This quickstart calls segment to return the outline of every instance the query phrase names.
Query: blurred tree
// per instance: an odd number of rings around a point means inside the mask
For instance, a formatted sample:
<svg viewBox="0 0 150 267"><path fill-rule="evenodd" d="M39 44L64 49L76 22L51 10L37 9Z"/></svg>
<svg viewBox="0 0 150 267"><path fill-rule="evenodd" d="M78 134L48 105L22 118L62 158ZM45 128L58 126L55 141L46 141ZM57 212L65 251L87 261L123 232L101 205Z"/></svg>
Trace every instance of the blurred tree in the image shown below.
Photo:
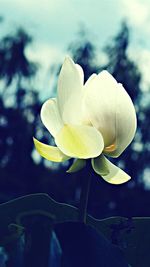
<svg viewBox="0 0 150 267"><path fill-rule="evenodd" d="M96 65L97 60L96 59L96 48L94 44L94 43L89 40L89 33L83 28L79 31L78 35L78 39L73 42L69 45L68 49L71 53L73 56L74 61L81 65L84 71L84 76L85 82L91 74L97 72L97 71L99 67L100 66Z"/></svg>
<svg viewBox="0 0 150 267"><path fill-rule="evenodd" d="M1 80L0 89L0 166L0 201L4 201L18 196L35 192L46 192L56 199L64 201L72 194L64 184L64 173L54 169L52 163L44 162L46 161L35 153L32 136L36 136L44 142L51 143L52 141L49 134L41 123L39 115L40 115L41 102L37 91L32 85L35 80L38 67L39 66L29 60L26 54L26 50L33 40L23 29L18 29L15 34L9 34L0 40L0 76Z"/></svg>
<svg viewBox="0 0 150 267"><path fill-rule="evenodd" d="M6 83L6 86L8 86L14 81L12 80L16 80L17 82L18 87L20 87L21 80L24 78L28 78L28 79L34 76L36 72L37 68L36 64L29 62L26 56L25 51L26 47L32 42L32 39L22 28L18 29L15 35L8 35L1 40L0 45L0 78L4 79Z"/></svg>
<svg viewBox="0 0 150 267"><path fill-rule="evenodd" d="M38 94L31 90L30 91L23 87L23 80L27 80L34 76L37 68L36 65L28 60L25 54L25 50L27 46L31 41L31 39L24 30L20 29L13 35L8 35L0 41L0 77L3 82L3 87L1 91L0 100L0 148L1 152L0 159L1 176L0 183L1 193L17 194L23 190L24 192L26 186L25 183L25 177L29 177L29 169L32 173L33 161L32 163L31 152L33 148L32 139L33 129L35 126L35 119L39 111L39 103Z"/></svg>
<svg viewBox="0 0 150 267"><path fill-rule="evenodd" d="M141 74L139 70L137 65L131 60L128 53L128 49L130 44L130 31L128 25L124 21L121 26L121 28L119 32L114 38L111 43L104 48L104 52L106 53L108 60L107 64L102 67L105 68L116 78L118 82L122 83L125 87L131 98L134 102L136 102L139 94L140 94L140 90Z"/></svg>
<svg viewBox="0 0 150 267"><path fill-rule="evenodd" d="M35 77L37 69L37 65L29 60L26 55L26 49L33 39L22 29L18 29L15 35L6 35L0 42L0 76L2 83L1 82L0 107L0 175L0 201L3 201L13 197L28 193L40 191L40 189L44 191L49 190L48 187L51 186L51 180L49 179L50 173L43 165L44 161L41 159L39 166L35 162L35 157L33 157L33 153L34 149L32 137L37 131L38 135L41 127L39 117L41 103L37 92L32 87L30 82ZM40 137L46 138L44 130ZM46 181L46 186L43 181ZM55 190L57 194L57 189Z"/></svg>

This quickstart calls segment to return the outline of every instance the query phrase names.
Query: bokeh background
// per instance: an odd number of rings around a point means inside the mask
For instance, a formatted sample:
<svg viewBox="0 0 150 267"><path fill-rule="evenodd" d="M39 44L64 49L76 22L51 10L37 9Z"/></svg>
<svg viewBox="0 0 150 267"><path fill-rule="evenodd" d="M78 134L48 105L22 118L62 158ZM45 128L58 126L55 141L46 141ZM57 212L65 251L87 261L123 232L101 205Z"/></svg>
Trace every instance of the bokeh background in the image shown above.
<svg viewBox="0 0 150 267"><path fill-rule="evenodd" d="M68 54L83 67L85 74L85 81L93 72L97 73L103 69L107 69L117 80L123 84L135 104L138 118L138 127L134 141L115 162L133 177L126 185L115 186L108 184L93 172L88 209L89 213L98 218L115 215L130 216L150 216L150 126L150 4L149 0L108 0L104 1L90 0L13 0L0 0L0 125L0 203L28 194L38 192L46 192L57 201L64 202L78 206L80 194L80 187L83 177L90 175L86 169L72 175L65 173L72 161L62 164L58 164L49 162L40 157L34 149L32 137L35 136L40 140L46 143L53 144L53 140L40 122L40 111L42 103L48 98L56 96L57 80L60 68L66 54Z"/></svg>

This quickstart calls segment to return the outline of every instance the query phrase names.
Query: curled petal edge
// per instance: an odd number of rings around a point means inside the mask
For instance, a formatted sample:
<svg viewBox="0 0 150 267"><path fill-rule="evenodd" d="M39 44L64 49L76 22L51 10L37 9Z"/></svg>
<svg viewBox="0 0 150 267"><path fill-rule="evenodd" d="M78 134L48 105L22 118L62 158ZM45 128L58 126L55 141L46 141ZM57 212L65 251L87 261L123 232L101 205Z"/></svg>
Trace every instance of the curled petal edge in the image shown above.
<svg viewBox="0 0 150 267"><path fill-rule="evenodd" d="M116 166L107 159L104 155L100 155L100 156L94 159L92 159L92 166L95 172L99 175L107 182L111 184L116 184L116 185L125 183L126 182L130 180L131 178L128 174L123 171L123 170Z"/></svg>
<svg viewBox="0 0 150 267"><path fill-rule="evenodd" d="M39 141L35 138L33 138L34 144L37 151L42 157L50 161L57 162L61 162L65 161L69 159L69 157L65 155L65 154L60 151L58 147L48 145L43 143Z"/></svg>

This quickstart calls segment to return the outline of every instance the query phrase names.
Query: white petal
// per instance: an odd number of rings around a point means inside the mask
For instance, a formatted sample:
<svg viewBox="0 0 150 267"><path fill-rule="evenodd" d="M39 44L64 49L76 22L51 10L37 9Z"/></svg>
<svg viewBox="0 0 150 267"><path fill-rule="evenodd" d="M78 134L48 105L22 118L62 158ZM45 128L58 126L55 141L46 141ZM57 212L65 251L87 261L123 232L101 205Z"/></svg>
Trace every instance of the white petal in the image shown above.
<svg viewBox="0 0 150 267"><path fill-rule="evenodd" d="M41 111L41 119L46 128L48 129L52 136L55 136L60 130L63 126L63 123L61 118L59 112L57 104L57 100L55 99L48 99L43 105Z"/></svg>
<svg viewBox="0 0 150 267"><path fill-rule="evenodd" d="M111 145L112 143L115 139L115 128L116 112L115 114L116 108L116 96L117 92L116 89L117 83L113 77L107 72L106 71L102 71L99 75L93 77L87 85L85 89L85 94L84 96L86 111L93 126L97 128L101 133L103 135L105 146Z"/></svg>
<svg viewBox="0 0 150 267"><path fill-rule="evenodd" d="M131 99L121 84L118 84L118 89L116 105L116 139L114 143L115 149L111 151L111 149L109 152L109 149L105 148L104 153L112 157L118 157L125 149L131 142L135 134L137 123L136 115L134 106Z"/></svg>
<svg viewBox="0 0 150 267"><path fill-rule="evenodd" d="M55 140L56 144L63 153L71 157L83 159L91 158L100 155L104 147L103 139L100 133L93 127L87 126L82 126L84 125L79 126L65 125L61 130L57 136L56 135Z"/></svg>
<svg viewBox="0 0 150 267"><path fill-rule="evenodd" d="M103 179L109 183L114 184L121 184L126 182L130 180L132 178L129 175L119 168L113 164L107 159L102 155L100 155L100 156L94 159L92 159L92 166L95 172L100 175Z"/></svg>
<svg viewBox="0 0 150 267"><path fill-rule="evenodd" d="M75 160L68 170L67 169L67 173L73 173L79 171L85 167L86 165L86 160L82 159L75 159Z"/></svg>
<svg viewBox="0 0 150 267"><path fill-rule="evenodd" d="M85 84L84 86L86 91L86 86L90 86L90 84L93 80L94 79L97 77L97 74L93 73L88 79Z"/></svg>
<svg viewBox="0 0 150 267"><path fill-rule="evenodd" d="M136 116L134 107L132 102L129 96L122 86L118 84L114 78L106 71L102 71L98 76L91 80L90 84L86 88L84 99L86 111L91 122L101 133L104 139L105 147L104 152L110 156L116 157L120 155L129 144L132 140L134 136L136 128Z"/></svg>
<svg viewBox="0 0 150 267"><path fill-rule="evenodd" d="M81 122L81 107L82 99L83 81L83 77L81 78L82 74L81 73L81 66L79 72L79 66L74 63L71 59L71 58L67 57L65 60L61 69L58 81L58 104L61 116L64 122L65 123L70 124L68 123L75 124L80 124Z"/></svg>
<svg viewBox="0 0 150 267"><path fill-rule="evenodd" d="M56 147L44 144L44 143L38 141L37 139L33 138L33 139L36 149L41 156L50 161L57 162L61 162L65 161L69 159L69 157L65 155Z"/></svg>
<svg viewBox="0 0 150 267"><path fill-rule="evenodd" d="M88 110L87 111L86 101L84 101L86 94L86 90L88 89L85 89L90 87L90 84L92 84L93 80L94 79L98 76L94 73L95 74L92 74L86 82L84 86L83 92L84 92L82 104L82 124L86 125L93 126L91 122Z"/></svg>
<svg viewBox="0 0 150 267"><path fill-rule="evenodd" d="M82 68L79 64L75 64L77 69L78 69L79 74L80 76L81 82L83 85L84 81L84 73Z"/></svg>

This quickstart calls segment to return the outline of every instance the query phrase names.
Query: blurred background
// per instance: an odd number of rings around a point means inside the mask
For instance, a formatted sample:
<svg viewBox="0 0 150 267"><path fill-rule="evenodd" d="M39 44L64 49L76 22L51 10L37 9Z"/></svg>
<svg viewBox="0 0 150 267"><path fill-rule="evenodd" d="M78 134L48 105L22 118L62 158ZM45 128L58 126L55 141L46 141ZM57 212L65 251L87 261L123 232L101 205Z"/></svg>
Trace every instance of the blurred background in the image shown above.
<svg viewBox="0 0 150 267"><path fill-rule="evenodd" d="M149 205L150 199L150 114L150 0L109 0L103 1L91 0L44 0L40 1L32 0L0 0L0 124L0 203L4 202L19 196L37 192L46 192L57 201L69 203L78 206L80 193L80 185L83 177L89 175L86 169L74 174L65 174L71 162L57 164L46 161L38 155L34 148L32 137L35 136L43 142L53 144L51 137L40 121L40 112L41 106L46 99L56 96L57 80L60 68L67 53L84 68L85 82L93 72L97 73L103 69L107 69L117 80L123 84L135 104L138 118L138 127L134 141L115 162L119 166L132 176L131 181L124 185L116 186L108 184L93 172L88 211L97 218L116 215L127 216L150 216L150 210Z"/></svg>

